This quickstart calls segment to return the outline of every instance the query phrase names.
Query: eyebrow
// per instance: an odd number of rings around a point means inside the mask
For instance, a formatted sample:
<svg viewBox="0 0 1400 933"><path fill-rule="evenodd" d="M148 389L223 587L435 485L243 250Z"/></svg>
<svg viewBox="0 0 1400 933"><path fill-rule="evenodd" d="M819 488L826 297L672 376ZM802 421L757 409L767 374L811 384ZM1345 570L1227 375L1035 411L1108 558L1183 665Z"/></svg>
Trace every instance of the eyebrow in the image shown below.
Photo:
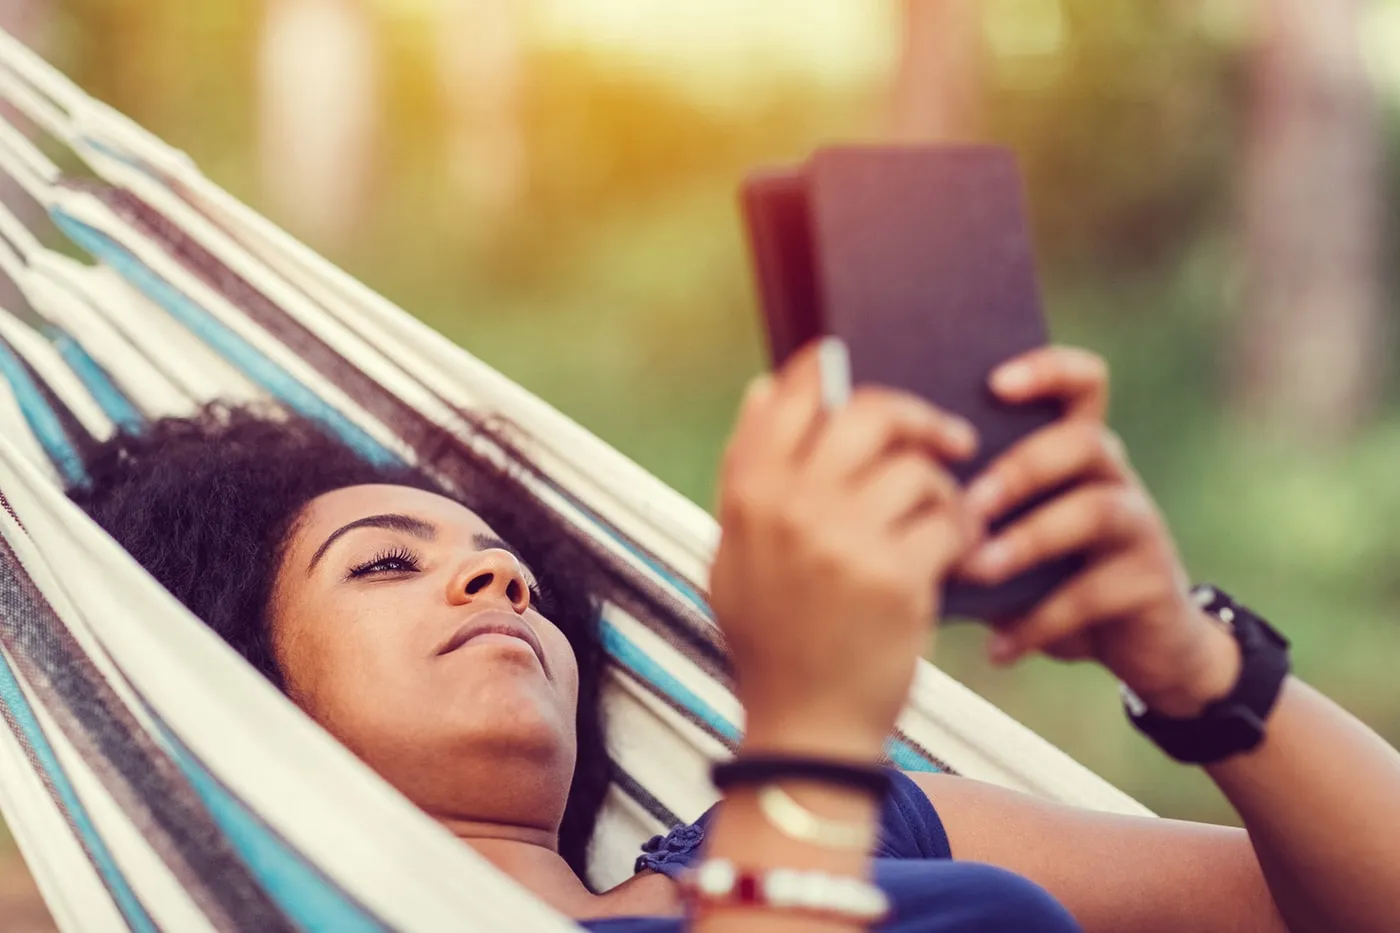
<svg viewBox="0 0 1400 933"><path fill-rule="evenodd" d="M308 566L307 574L310 575L332 544L347 533L362 528L380 528L405 533L424 540L432 540L436 538L437 528L432 524L405 514L397 513L386 513L361 518L341 526L328 537L313 555Z"/></svg>

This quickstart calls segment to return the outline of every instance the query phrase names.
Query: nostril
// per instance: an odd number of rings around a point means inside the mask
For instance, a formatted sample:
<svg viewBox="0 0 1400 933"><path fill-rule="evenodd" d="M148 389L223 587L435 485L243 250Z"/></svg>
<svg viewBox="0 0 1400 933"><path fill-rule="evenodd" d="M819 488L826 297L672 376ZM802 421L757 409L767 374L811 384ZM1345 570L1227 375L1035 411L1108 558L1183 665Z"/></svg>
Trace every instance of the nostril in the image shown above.
<svg viewBox="0 0 1400 933"><path fill-rule="evenodd" d="M520 581L512 579L508 585L506 591L507 598L513 605L518 604L522 601L524 594L524 589Z"/></svg>
<svg viewBox="0 0 1400 933"><path fill-rule="evenodd" d="M493 580L494 575L489 572L478 574L467 583L465 590L468 595L475 595L483 589L490 585Z"/></svg>

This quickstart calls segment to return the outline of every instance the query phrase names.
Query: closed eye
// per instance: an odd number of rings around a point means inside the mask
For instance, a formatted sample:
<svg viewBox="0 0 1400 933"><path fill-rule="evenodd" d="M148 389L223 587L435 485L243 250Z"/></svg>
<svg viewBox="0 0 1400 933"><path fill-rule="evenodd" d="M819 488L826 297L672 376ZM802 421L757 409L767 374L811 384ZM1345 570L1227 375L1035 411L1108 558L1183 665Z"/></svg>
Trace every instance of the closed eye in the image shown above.
<svg viewBox="0 0 1400 933"><path fill-rule="evenodd" d="M536 582L528 586L530 597L530 604L535 610L548 618L553 616L553 608L552 593L540 583Z"/></svg>
<svg viewBox="0 0 1400 933"><path fill-rule="evenodd" d="M400 546L380 552L368 561L349 568L346 579L354 579L389 574L402 574L419 572L421 568L419 557L414 553L406 548Z"/></svg>

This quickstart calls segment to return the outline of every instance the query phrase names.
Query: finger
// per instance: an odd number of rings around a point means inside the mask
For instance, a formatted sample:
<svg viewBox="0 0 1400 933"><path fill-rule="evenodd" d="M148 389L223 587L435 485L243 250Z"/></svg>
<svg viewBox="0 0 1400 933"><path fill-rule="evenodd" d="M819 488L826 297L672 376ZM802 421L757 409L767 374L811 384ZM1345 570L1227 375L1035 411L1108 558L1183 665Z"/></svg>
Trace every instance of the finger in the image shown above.
<svg viewBox="0 0 1400 933"><path fill-rule="evenodd" d="M736 460L743 460L746 456L767 433L767 419L770 399L774 388L774 379L771 374L764 373L750 381L741 400L733 429L725 451L726 463Z"/></svg>
<svg viewBox="0 0 1400 933"><path fill-rule="evenodd" d="M861 478L852 505L864 517L884 527L898 527L920 513L953 500L958 494L956 480L934 460L923 454L910 452L886 458Z"/></svg>
<svg viewBox="0 0 1400 933"><path fill-rule="evenodd" d="M844 408L828 416L813 444L808 461L814 476L833 483L846 483L854 480L873 467L892 449L906 447L918 449L928 456L942 460L963 460L976 450L976 433L969 423L912 395L886 389L866 388L860 390Z"/></svg>
<svg viewBox="0 0 1400 933"><path fill-rule="evenodd" d="M1026 655L1089 633L1096 627L1130 615L1162 598L1173 583L1171 575L1162 573L1155 563L1137 554L1126 554L1118 558L1098 564L1073 578L1045 599L1025 617L997 632L989 648L994 663L1009 664Z"/></svg>
<svg viewBox="0 0 1400 933"><path fill-rule="evenodd" d="M1093 657L1093 648L1092 631L1081 631L1047 645L1042 650L1044 654L1057 660L1068 662L1085 660Z"/></svg>
<svg viewBox="0 0 1400 933"><path fill-rule="evenodd" d="M969 541L968 526L961 514L964 510L954 501L936 509L928 510L905 522L900 535L901 553L907 553L911 571L926 575L934 586L940 585L950 570L964 556Z"/></svg>
<svg viewBox="0 0 1400 933"><path fill-rule="evenodd" d="M1068 662L1081 661L1093 657L1093 630L1082 630L1046 645L1041 652L1057 660ZM1019 622L1002 620L994 627L987 645L987 654L994 662L1001 663L998 659L1008 653L1014 654L1014 646L1010 639L1000 634L1000 630L1013 628Z"/></svg>
<svg viewBox="0 0 1400 933"><path fill-rule="evenodd" d="M821 340L809 342L776 374L771 395L768 400L764 436L759 446L764 456L788 462L799 459L822 420L823 412L821 389Z"/></svg>
<svg viewBox="0 0 1400 933"><path fill-rule="evenodd" d="M1123 478L1125 471L1121 443L1099 420L1082 418L1058 421L1014 445L980 473L967 489L969 505L990 521L1041 494L1058 490L1074 481L1115 480Z"/></svg>
<svg viewBox="0 0 1400 933"><path fill-rule="evenodd" d="M961 575L974 582L990 586L1002 583L1040 564L1076 553L1113 548L1141 537L1153 516L1150 503L1138 488L1114 483L1094 483L1077 488L1056 497L994 536L969 557L959 569Z"/></svg>
<svg viewBox="0 0 1400 933"><path fill-rule="evenodd" d="M1031 351L1001 365L994 370L989 380L993 392L1004 401L1015 404L1050 399L1062 400L1069 416L1105 419L1109 397L1109 377L1107 365L1101 357L1087 350L1065 347L1045 347Z"/></svg>

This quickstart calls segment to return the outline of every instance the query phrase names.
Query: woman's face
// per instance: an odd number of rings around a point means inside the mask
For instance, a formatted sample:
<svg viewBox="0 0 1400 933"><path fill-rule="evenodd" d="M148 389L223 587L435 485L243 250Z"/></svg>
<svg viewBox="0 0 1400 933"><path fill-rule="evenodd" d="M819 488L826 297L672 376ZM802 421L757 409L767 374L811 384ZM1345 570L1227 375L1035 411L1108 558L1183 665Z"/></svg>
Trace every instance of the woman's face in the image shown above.
<svg viewBox="0 0 1400 933"><path fill-rule="evenodd" d="M555 831L563 811L575 761L578 670L565 635L532 606L533 574L475 513L442 496L403 486L365 485L335 490L309 503L294 527L278 575L271 611L274 650L291 697L325 728L429 814L448 823L484 822Z"/></svg>

